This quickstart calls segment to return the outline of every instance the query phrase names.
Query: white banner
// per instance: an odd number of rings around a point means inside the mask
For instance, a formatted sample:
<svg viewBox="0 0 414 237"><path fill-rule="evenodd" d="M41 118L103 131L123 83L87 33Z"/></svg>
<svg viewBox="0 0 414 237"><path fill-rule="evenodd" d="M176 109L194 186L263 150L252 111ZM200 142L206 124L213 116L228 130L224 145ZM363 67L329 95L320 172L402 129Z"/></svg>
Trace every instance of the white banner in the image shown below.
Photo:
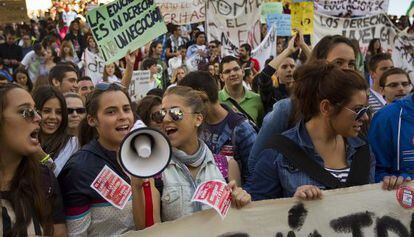
<svg viewBox="0 0 414 237"><path fill-rule="evenodd" d="M252 51L252 57L258 60L260 64L261 69L263 69L265 65L266 60L270 58L271 56L276 57L277 33L276 35L277 30L275 25L272 25L267 34L259 46L253 50Z"/></svg>
<svg viewBox="0 0 414 237"><path fill-rule="evenodd" d="M85 76L89 76L92 80L94 84L96 84L101 81L102 81L103 76L103 72L105 64L105 61L97 54L91 53L87 48L84 52L83 60L84 62Z"/></svg>
<svg viewBox="0 0 414 237"><path fill-rule="evenodd" d="M150 71L148 70L136 70L138 71L134 71L132 76L131 83L129 89L129 94L131 98L132 101L137 101L141 99L145 96L148 91L156 87L156 84L155 79L151 80L150 75Z"/></svg>
<svg viewBox="0 0 414 237"><path fill-rule="evenodd" d="M355 39L359 42L362 53L364 54L367 50L370 41L375 38L379 38L383 49L387 51L392 51L394 40L398 30L393 25L386 14L380 14L367 17L355 18L338 18L319 14L315 14L314 19L314 35L312 43L314 45L325 36L330 35L342 35L350 39Z"/></svg>
<svg viewBox="0 0 414 237"><path fill-rule="evenodd" d="M353 0L315 0L314 4L315 8L315 12L322 14L333 16L337 16L341 14L346 16L350 12L352 16L364 16L377 14L384 13L388 13L388 8L389 0L357 0L359 1ZM399 4L396 1L395 4Z"/></svg>
<svg viewBox="0 0 414 237"><path fill-rule="evenodd" d="M401 207L397 201L395 191L385 191L380 188L381 184L375 184L323 192L323 199L302 202L295 198L261 201L252 203L241 209L230 208L226 218L222 220L215 210L203 211L175 221L163 223L141 231L127 233L123 237L142 237L165 236L184 237L189 236L205 237L244 236L257 237L308 236L312 237L351 236L377 236L381 237L392 236L411 236L414 230L410 230L413 225L413 210Z"/></svg>
<svg viewBox="0 0 414 237"><path fill-rule="evenodd" d="M219 40L222 44L222 51L223 55L234 55L241 44L246 43L255 48L261 43L260 34L261 23L260 21L262 0L207 0L207 7L206 20L208 41L215 40Z"/></svg>
<svg viewBox="0 0 414 237"><path fill-rule="evenodd" d="M162 0L156 0L157 5L159 8L163 17L165 23L172 23L175 25L184 25L193 23L197 23L205 21L205 8L206 0L166 0L168 1Z"/></svg>
<svg viewBox="0 0 414 237"><path fill-rule="evenodd" d="M409 73L412 84L414 81L414 36L406 34L400 33L402 34L399 34L395 41L394 48L392 53L392 57L394 64L395 67L399 67L403 69Z"/></svg>

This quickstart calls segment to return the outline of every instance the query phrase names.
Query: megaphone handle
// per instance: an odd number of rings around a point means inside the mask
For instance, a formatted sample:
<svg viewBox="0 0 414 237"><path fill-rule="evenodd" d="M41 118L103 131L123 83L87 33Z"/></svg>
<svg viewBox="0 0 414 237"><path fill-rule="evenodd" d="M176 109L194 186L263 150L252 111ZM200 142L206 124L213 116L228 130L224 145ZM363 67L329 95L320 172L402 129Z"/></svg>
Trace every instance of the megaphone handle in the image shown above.
<svg viewBox="0 0 414 237"><path fill-rule="evenodd" d="M145 201L145 217L146 215L145 222L145 226L148 227L152 226L154 224L153 211L152 195L150 181L146 180L148 181L144 181L144 182L142 185L144 193Z"/></svg>

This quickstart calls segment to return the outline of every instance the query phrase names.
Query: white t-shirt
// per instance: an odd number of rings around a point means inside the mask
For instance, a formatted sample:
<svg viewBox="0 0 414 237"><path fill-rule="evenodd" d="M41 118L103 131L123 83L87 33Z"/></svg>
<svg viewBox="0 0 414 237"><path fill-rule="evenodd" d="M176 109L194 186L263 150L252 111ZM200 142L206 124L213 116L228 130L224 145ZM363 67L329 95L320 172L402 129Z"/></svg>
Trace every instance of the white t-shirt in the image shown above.
<svg viewBox="0 0 414 237"><path fill-rule="evenodd" d="M29 78L30 76L31 81L35 81L39 75L40 71L40 66L43 62L44 60L36 54L34 50L33 50L28 53L25 56L21 62L22 65L24 65L26 70L28 70Z"/></svg>
<svg viewBox="0 0 414 237"><path fill-rule="evenodd" d="M53 171L56 177L57 177L69 159L75 152L79 150L80 146L77 137L71 137L68 141L65 146L60 152L56 159L54 160L55 166L56 164L54 171Z"/></svg>

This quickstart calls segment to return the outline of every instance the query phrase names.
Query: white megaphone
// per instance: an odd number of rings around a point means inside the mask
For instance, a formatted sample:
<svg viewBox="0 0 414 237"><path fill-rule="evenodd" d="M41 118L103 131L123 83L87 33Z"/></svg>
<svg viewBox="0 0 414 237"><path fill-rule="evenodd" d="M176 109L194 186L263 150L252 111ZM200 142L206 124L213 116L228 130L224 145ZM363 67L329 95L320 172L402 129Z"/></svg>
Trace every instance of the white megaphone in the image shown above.
<svg viewBox="0 0 414 237"><path fill-rule="evenodd" d="M171 144L166 136L158 130L146 127L139 119L134 125L131 131L122 141L119 154L119 162L122 168L128 173L133 176L141 178L149 178L161 172L166 168L170 161L172 153Z"/></svg>

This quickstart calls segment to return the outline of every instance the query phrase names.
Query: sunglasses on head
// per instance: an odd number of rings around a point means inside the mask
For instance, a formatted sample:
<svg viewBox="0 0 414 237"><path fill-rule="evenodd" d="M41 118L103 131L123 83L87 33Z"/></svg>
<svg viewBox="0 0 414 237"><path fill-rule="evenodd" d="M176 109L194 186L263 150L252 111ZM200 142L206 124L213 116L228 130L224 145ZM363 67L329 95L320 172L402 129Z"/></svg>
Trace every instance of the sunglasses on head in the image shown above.
<svg viewBox="0 0 414 237"><path fill-rule="evenodd" d="M115 87L113 88L124 90L126 87L120 83L116 82L112 83L104 82L100 82L102 83L99 83L95 85L95 89L102 91L106 91L107 90L111 87Z"/></svg>
<svg viewBox="0 0 414 237"><path fill-rule="evenodd" d="M364 107L363 107L356 111L352 109L350 109L346 107L345 108L349 110L350 111L351 111L356 114L355 119L356 121L359 120L369 111L370 107L369 105Z"/></svg>
<svg viewBox="0 0 414 237"><path fill-rule="evenodd" d="M167 114L168 113L172 120L176 122L179 121L181 121L183 119L183 115L185 114L181 109L177 107L172 107L174 108L166 109L168 110L163 109L159 111L155 112L150 115L151 120L152 120L157 123L162 123L164 119ZM198 114L196 113L185 113L188 114Z"/></svg>
<svg viewBox="0 0 414 237"><path fill-rule="evenodd" d="M82 114L86 113L86 109L84 108L67 108L68 115L69 114L73 114L75 112L78 114Z"/></svg>
<svg viewBox="0 0 414 237"><path fill-rule="evenodd" d="M40 117L41 117L40 113L35 109L31 108L27 108L23 109L20 113L23 118L29 121L33 121L37 115Z"/></svg>

